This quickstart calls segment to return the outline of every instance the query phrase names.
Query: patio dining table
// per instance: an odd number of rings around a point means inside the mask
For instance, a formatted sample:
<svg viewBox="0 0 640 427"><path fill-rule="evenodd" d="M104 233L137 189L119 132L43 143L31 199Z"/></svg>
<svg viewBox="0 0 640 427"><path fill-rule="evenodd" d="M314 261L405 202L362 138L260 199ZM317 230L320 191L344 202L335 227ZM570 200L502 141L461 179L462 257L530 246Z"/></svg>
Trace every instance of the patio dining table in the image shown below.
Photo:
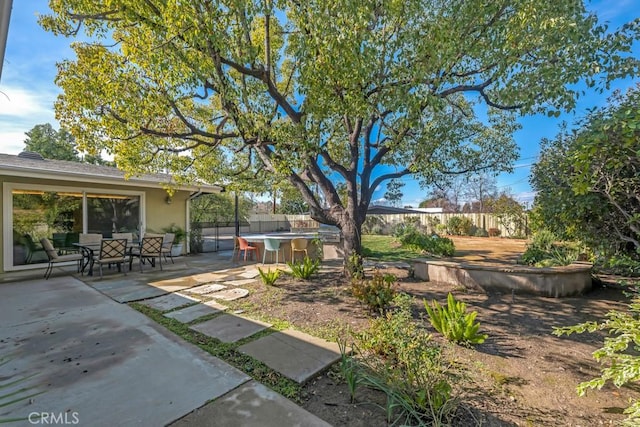
<svg viewBox="0 0 640 427"><path fill-rule="evenodd" d="M264 249L264 240L267 239L279 240L281 243L281 248L283 251L284 260L292 260L291 244L282 244L285 243L290 243L292 239L303 238L311 241L319 238L318 233L308 232L277 232L273 233L267 233L245 234L240 236L249 242L257 245L258 247L259 253L263 253ZM313 254L308 255L312 258L318 258L318 254Z"/></svg>

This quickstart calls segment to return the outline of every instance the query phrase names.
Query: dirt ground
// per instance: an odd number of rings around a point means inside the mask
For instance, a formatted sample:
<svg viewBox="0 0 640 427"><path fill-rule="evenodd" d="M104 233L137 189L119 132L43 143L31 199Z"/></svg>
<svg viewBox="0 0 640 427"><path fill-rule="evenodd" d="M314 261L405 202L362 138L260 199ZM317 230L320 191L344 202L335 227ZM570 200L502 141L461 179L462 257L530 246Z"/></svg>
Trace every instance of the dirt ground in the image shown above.
<svg viewBox="0 0 640 427"><path fill-rule="evenodd" d="M626 309L628 300L616 286L599 287L582 296L558 299L532 296L465 291L463 287L414 280L405 269L387 268L399 278L399 289L416 297L419 307L423 299L445 301L448 291L467 304L468 309L477 311L481 330L490 337L482 344L471 349L455 346L454 355L468 376L458 391L461 402L460 416L453 425L518 426L577 426L618 425L630 398L640 398L640 387L606 387L580 398L576 392L576 384L599 375L600 366L590 356L602 344L603 334L583 334L560 338L551 334L553 327L573 325L584 321L601 319L611 309ZM358 332L368 325L370 313L349 294L349 285L336 272L324 269L319 276L308 282L298 281L288 277L279 280L276 287L266 287L260 281L248 286L251 296L242 300L241 306L249 312L273 319L287 320L299 329L329 337L343 333L348 327ZM355 404L349 403L349 393L336 370L331 370L305 384L303 407L335 426L385 426L384 396L376 392L359 389ZM497 238L455 238L456 257L491 262L513 262L524 249L524 242ZM436 339L441 339L428 323Z"/></svg>

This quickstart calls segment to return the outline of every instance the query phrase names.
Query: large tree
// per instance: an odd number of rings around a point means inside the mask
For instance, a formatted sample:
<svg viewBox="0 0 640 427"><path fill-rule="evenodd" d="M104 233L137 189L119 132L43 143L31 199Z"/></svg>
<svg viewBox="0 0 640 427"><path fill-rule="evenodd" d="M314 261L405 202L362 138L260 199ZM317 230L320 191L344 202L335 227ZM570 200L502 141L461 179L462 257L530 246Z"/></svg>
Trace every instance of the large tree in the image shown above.
<svg viewBox="0 0 640 427"><path fill-rule="evenodd" d="M36 125L29 131L24 133L27 137L24 141L26 151L36 152L48 159L53 159L73 161L78 161L79 159L74 140L72 135L64 129L56 130L49 123Z"/></svg>
<svg viewBox="0 0 640 427"><path fill-rule="evenodd" d="M531 181L537 191L533 211L534 224L539 228L547 228L563 238L579 239L598 249L611 253L621 251L639 256L640 248L640 87L636 87L624 94L617 92L609 101L608 105L594 110L578 124L575 131L562 130L554 140L544 140L539 161L533 167Z"/></svg>
<svg viewBox="0 0 640 427"><path fill-rule="evenodd" d="M396 207L400 207L403 195L402 189L405 185L405 183L398 179L391 179L387 184L387 189L384 195L385 200L393 206Z"/></svg>
<svg viewBox="0 0 640 427"><path fill-rule="evenodd" d="M24 134L28 137L24 140L25 150L39 153L44 158L79 162L103 165L107 165L116 166L113 163L102 159L101 154L78 153L77 146L74 137L69 131L62 127L56 131L50 123L36 125L29 131Z"/></svg>
<svg viewBox="0 0 640 427"><path fill-rule="evenodd" d="M83 31L92 41L73 44L78 59L61 62L57 82L64 91L56 104L57 118L74 133L82 147L98 147L114 154L118 165L132 173L169 168L178 179L202 178L242 188L247 182L267 182L266 177L289 180L304 197L315 220L336 225L343 231L346 257L361 250L360 229L374 190L388 180L412 174L426 185L446 175L484 169L509 170L517 154L512 134L516 127L513 113L557 113L574 107L578 84L583 78L587 85L606 84L608 76L623 76L636 71L636 61L623 56L638 33L633 24L609 35L579 0L506 0L502 1L458 0L345 1L227 0L57 0L50 3L53 14L42 19L44 27L58 34L76 35Z"/></svg>
<svg viewBox="0 0 640 427"><path fill-rule="evenodd" d="M486 172L481 172L479 173L473 173L467 176L465 180L466 182L463 191L464 196L468 201L463 208L463 211L468 212L486 212L488 201L498 198L497 180L496 176Z"/></svg>

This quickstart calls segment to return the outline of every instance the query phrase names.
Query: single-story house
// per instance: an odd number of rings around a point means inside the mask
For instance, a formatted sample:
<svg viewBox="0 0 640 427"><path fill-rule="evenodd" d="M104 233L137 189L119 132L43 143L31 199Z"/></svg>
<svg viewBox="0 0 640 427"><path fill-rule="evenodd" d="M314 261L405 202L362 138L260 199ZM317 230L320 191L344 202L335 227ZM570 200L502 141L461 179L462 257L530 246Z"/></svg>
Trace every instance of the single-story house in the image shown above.
<svg viewBox="0 0 640 427"><path fill-rule="evenodd" d="M18 155L0 154L0 181L2 185L2 244L0 248L1 273L45 267L47 258L39 243L40 238L47 237L60 249L71 248L80 233L99 233L107 238L116 232L132 232L137 236L149 232L162 232L164 228L175 225L188 232L190 201L201 194L219 192L221 188L214 185L175 185L168 174L143 175L126 179L123 171L113 167L67 161L44 159L37 153L24 152ZM171 197L166 189L170 186L174 191Z"/></svg>

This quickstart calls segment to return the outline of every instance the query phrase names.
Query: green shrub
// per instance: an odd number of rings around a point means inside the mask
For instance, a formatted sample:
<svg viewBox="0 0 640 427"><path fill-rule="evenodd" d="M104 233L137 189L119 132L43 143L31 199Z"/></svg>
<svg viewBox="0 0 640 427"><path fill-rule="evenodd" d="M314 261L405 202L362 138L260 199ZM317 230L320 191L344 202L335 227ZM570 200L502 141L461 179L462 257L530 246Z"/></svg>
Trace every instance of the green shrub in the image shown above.
<svg viewBox="0 0 640 427"><path fill-rule="evenodd" d="M604 260L598 260L597 263L599 269L604 270L612 274L634 277L640 276L640 260L627 254L617 254L607 258Z"/></svg>
<svg viewBox="0 0 640 427"><path fill-rule="evenodd" d="M362 228L361 230L363 234L379 235L383 234L384 226L385 226L385 222L382 216L376 215L368 215L365 220L366 221L362 224Z"/></svg>
<svg viewBox="0 0 640 427"><path fill-rule="evenodd" d="M539 267L548 267L569 265L577 260L580 255L580 249L574 244L556 242L556 236L552 233L545 230L541 230L535 234L527 245L526 250L520 258L519 262L523 264L532 265Z"/></svg>
<svg viewBox="0 0 640 427"><path fill-rule="evenodd" d="M393 301L393 308L383 316L373 320L369 328L356 336L356 344L354 348L354 358L360 366L357 374L353 376L353 366L349 365L352 384L357 378L357 384L384 392L387 397L387 420L390 425L440 425L448 423L456 408L456 399L452 397L452 383L457 380L452 368L446 362L441 349L432 339L430 334L415 322L412 315L413 298L405 294L399 294Z"/></svg>
<svg viewBox="0 0 640 427"><path fill-rule="evenodd" d="M543 229L536 232L532 237L531 242L526 246L529 246L540 249L543 251L550 252L554 246L554 244L558 239L556 235L552 232L548 230Z"/></svg>
<svg viewBox="0 0 640 427"><path fill-rule="evenodd" d="M388 308L396 293L397 278L391 274L382 274L377 270L370 280L362 278L354 278L351 283L352 293L354 297L363 302L368 306L370 310L382 313Z"/></svg>
<svg viewBox="0 0 640 427"><path fill-rule="evenodd" d="M287 264L291 270L291 274L295 277L299 279L307 280L314 274L318 272L320 263L318 259L313 261L308 257L305 257L302 261L298 262L288 262Z"/></svg>
<svg viewBox="0 0 640 427"><path fill-rule="evenodd" d="M537 248L531 247L527 247L525 251L521 256L518 261L519 263L529 265L535 265L540 262L549 257L549 254L543 250Z"/></svg>
<svg viewBox="0 0 640 427"><path fill-rule="evenodd" d="M453 216L448 220L447 225L449 232L453 235L463 236L470 235L473 225L473 223L470 218L466 217Z"/></svg>
<svg viewBox="0 0 640 427"><path fill-rule="evenodd" d="M466 303L456 300L450 292L447 298L447 305L443 307L437 301L433 300L430 306L425 299L424 305L429 317L430 322L437 331L441 333L450 341L467 345L480 344L486 340L487 335L478 333L480 324L475 321L478 312L466 313Z"/></svg>
<svg viewBox="0 0 640 427"><path fill-rule="evenodd" d="M350 277L353 279L360 279L364 278L364 268L362 256L355 252L354 252L348 257L346 266L348 277Z"/></svg>
<svg viewBox="0 0 640 427"><path fill-rule="evenodd" d="M488 231L483 228L477 228L474 235L476 236L474 237L487 237L489 236Z"/></svg>
<svg viewBox="0 0 640 427"><path fill-rule="evenodd" d="M419 232L415 224L408 222L404 222L402 223L397 223L392 226L391 233L393 236L398 238L408 233L412 233Z"/></svg>
<svg viewBox="0 0 640 427"><path fill-rule="evenodd" d="M577 260L579 256L579 251L575 249L567 247L555 247L550 250L548 257L539 262L534 265L538 267L542 267L565 266L571 264Z"/></svg>
<svg viewBox="0 0 640 427"><path fill-rule="evenodd" d="M640 340L640 298L634 298L629 306L629 312L624 312L613 310L607 313L606 319L600 323L594 322L588 322L568 327L554 328L553 334L559 336L575 333L593 332L603 330L608 330L608 334L604 339L603 347L593 353L594 360L610 365L602 369L600 377L579 384L577 388L579 395L585 395L588 389L600 389L609 381L618 387L631 383L636 383L640 378L640 357L638 353ZM640 400L631 400L629 407L624 412L628 416L623 425L634 426L640 425Z"/></svg>
<svg viewBox="0 0 640 427"><path fill-rule="evenodd" d="M416 231L406 233L399 238L402 245L437 256L452 256L456 250L453 242L451 239L441 237L437 235L428 235Z"/></svg>
<svg viewBox="0 0 640 427"><path fill-rule="evenodd" d="M277 269L264 271L259 268L258 267L258 271L260 276L263 283L264 284L268 286L273 286L276 282L280 275L280 270Z"/></svg>

